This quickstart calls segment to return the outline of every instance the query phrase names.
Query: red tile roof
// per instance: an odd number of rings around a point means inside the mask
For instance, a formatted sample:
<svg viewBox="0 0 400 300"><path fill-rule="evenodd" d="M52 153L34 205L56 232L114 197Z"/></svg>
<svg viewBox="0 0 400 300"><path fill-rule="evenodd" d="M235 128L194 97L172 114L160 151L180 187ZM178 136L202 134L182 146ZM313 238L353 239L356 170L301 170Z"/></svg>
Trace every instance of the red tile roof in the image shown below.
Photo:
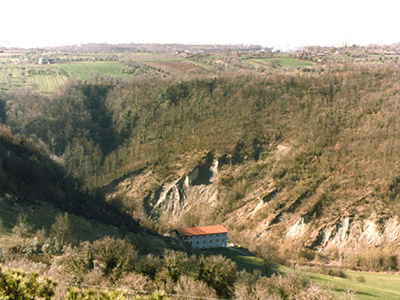
<svg viewBox="0 0 400 300"><path fill-rule="evenodd" d="M180 235L185 236L205 235L211 234L224 233L228 233L228 230L222 225L213 225L209 226L203 226L195 227L183 228L177 229L177 231Z"/></svg>

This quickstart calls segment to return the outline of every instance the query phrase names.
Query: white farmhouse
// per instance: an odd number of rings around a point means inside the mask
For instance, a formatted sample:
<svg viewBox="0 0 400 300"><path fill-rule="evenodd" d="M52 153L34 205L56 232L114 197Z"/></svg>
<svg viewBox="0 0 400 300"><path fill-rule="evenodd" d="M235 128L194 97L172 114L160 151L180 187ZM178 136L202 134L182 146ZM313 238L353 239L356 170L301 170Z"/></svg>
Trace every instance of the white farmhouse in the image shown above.
<svg viewBox="0 0 400 300"><path fill-rule="evenodd" d="M227 247L227 238L228 230L222 225L212 225L210 226L201 226L197 227L181 228L176 230L178 237L182 240L186 242L194 248L199 249L222 247Z"/></svg>

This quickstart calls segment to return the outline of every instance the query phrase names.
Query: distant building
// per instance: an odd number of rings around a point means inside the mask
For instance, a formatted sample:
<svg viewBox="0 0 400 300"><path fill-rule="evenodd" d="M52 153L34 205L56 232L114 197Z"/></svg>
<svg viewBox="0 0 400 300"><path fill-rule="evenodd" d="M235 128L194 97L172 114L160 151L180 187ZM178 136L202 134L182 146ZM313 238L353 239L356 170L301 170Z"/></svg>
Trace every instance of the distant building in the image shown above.
<svg viewBox="0 0 400 300"><path fill-rule="evenodd" d="M193 248L200 249L210 248L225 247L227 246L227 238L228 230L222 225L213 225L209 226L204 226L184 228L177 229L176 231L178 238L184 241L193 247Z"/></svg>
<svg viewBox="0 0 400 300"><path fill-rule="evenodd" d="M45 58L41 57L40 59L39 57L38 64L42 65L43 64L48 64L48 60Z"/></svg>

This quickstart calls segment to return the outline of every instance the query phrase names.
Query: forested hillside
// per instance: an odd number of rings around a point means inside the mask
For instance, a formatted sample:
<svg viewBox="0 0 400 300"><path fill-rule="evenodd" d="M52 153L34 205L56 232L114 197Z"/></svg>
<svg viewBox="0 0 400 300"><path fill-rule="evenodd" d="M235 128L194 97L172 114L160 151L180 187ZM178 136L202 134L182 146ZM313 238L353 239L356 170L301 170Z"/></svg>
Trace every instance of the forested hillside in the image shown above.
<svg viewBox="0 0 400 300"><path fill-rule="evenodd" d="M216 77L201 77L179 80L144 78L121 82L106 80L89 83L82 82L70 83L52 95L41 95L23 91L6 93L1 96L1 121L15 133L25 135L44 147L75 178L81 180L92 193L107 193L109 202L149 226L164 233L178 225L194 225L222 222L230 226L232 238L243 243L265 245L265 241L279 248L281 239L289 239L290 249L277 249L282 253L331 249L333 258L342 253L340 249L356 245L393 245L398 242L396 236L384 235L386 226L398 227L399 197L399 78L399 66L389 62L378 65L325 66L318 72L273 72L269 74L221 74ZM168 201L177 200L179 205L155 206L163 196ZM197 169L194 182L184 187L184 177L192 174ZM167 196L170 184L176 186L179 196ZM361 238L359 233L370 227L371 236ZM347 232L341 241L338 235L341 229ZM250 240L243 240L244 232Z"/></svg>
<svg viewBox="0 0 400 300"><path fill-rule="evenodd" d="M24 136L14 137L6 127L0 127L0 194L1 200L6 205L17 205L26 206L39 205L44 202L52 205L60 210L80 216L84 218L97 220L102 223L126 228L131 231L138 233L142 231L141 227L129 216L124 214L116 207L106 202L102 195L87 191L79 181L66 173L63 166L57 161L51 159L48 152L36 146ZM102 213L107 210L107 214Z"/></svg>

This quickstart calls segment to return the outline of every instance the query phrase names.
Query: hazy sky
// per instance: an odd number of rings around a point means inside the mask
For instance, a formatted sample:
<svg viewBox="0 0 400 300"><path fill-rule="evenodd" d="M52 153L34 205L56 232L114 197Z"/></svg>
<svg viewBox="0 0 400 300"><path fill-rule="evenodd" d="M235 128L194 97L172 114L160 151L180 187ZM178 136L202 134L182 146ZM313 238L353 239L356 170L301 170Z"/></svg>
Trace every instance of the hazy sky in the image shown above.
<svg viewBox="0 0 400 300"><path fill-rule="evenodd" d="M119 43L179 43L202 44L259 44L265 46L342 45L344 41L352 44L389 43L400 42L400 1L382 0L378 1L328 0L245 0L241 1L229 0L111 0L1 0L0 5L0 46L35 47L65 45L96 42Z"/></svg>

